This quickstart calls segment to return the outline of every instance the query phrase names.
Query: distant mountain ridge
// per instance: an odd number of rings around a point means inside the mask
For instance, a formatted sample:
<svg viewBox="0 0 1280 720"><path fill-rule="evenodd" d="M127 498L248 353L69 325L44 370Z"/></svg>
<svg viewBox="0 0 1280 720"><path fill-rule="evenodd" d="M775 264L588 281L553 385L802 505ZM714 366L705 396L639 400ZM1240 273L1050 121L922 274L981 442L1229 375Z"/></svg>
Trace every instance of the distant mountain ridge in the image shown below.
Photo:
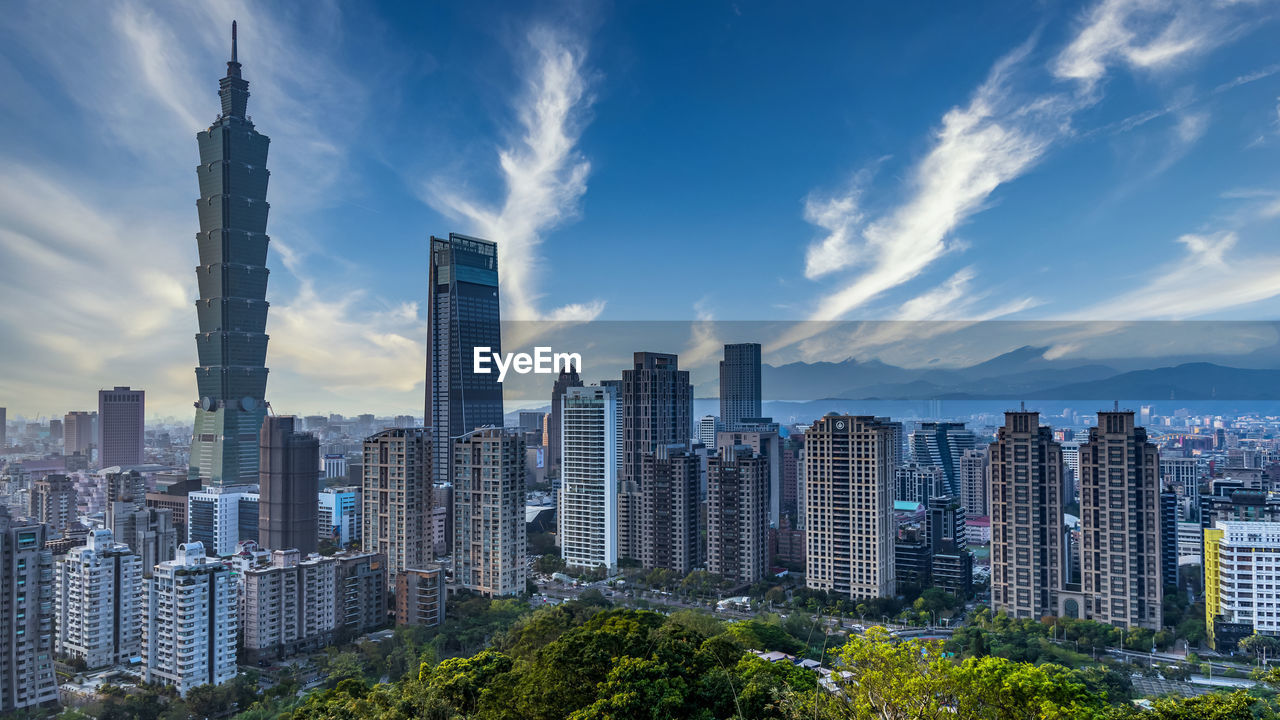
<svg viewBox="0 0 1280 720"><path fill-rule="evenodd" d="M1089 400L1108 398L1167 400L1280 400L1280 368L1241 368L1203 361L1187 361L1183 358L1124 359L1117 362L1085 362L1045 358L1046 347L1025 346L966 368L901 368L877 360L807 363L799 362L762 368L763 395L770 400L805 401L829 398L856 400L917 400L950 399L991 400L1016 399ZM1145 361L1147 367L1133 367Z"/></svg>

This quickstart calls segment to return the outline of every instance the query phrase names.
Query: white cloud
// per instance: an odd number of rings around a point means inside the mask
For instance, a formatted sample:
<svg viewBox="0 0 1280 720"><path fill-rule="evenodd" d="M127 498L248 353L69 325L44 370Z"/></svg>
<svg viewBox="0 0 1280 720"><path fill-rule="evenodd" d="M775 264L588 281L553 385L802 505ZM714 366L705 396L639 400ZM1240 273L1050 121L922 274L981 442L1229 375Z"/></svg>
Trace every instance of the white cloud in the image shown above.
<svg viewBox="0 0 1280 720"><path fill-rule="evenodd" d="M1185 254L1176 261L1154 269L1144 284L1130 291L1119 294L1073 315L1091 319L1180 319L1204 316L1280 296L1280 256L1230 256L1239 239L1235 231L1221 231L1210 234L1186 234L1177 239L1185 248Z"/></svg>
<svg viewBox="0 0 1280 720"><path fill-rule="evenodd" d="M521 132L508 146L498 151L499 166L507 194L499 205L489 205L459 192L457 179L436 177L425 186L424 199L442 213L471 223L474 233L498 243L504 317L513 320L553 319L583 321L596 317L603 310L603 302L576 303L546 312L539 309L542 260L537 251L545 233L578 216L580 201L586 190L590 163L576 147L593 100L584 66L586 51L580 40L541 26L529 32L526 86L514 104Z"/></svg>

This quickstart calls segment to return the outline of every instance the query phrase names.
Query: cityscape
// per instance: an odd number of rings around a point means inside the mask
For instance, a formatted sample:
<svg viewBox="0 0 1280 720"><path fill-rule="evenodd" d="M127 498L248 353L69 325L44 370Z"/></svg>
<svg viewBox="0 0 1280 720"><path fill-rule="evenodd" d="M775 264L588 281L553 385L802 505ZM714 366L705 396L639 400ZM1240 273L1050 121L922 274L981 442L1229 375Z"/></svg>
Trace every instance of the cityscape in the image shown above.
<svg viewBox="0 0 1280 720"><path fill-rule="evenodd" d="M1009 155L951 181L962 197L933 241L929 208L908 206L908 217L866 220L858 208L863 172L845 197L806 199L805 218L824 233L800 254L811 279L854 266L866 273L795 318L720 320L700 301L689 319L604 314L602 301L564 300L583 268L552 267L545 277L562 309L537 311L544 296L531 280L542 235L578 211L568 207L533 232L452 195L447 225L423 229L426 268L371 250L391 273L412 272L411 341L371 320L360 336L381 350L353 349L342 302L315 294L316 314L276 304L276 270L296 273L307 234L289 219L280 244L271 203L290 203L307 178L272 178L278 155L297 173L296 153L251 115L281 84L255 84L260 63L290 60L240 18L219 26L221 66L201 69L210 124L162 163L196 169L180 261L163 272L197 278L100 290L134 294L189 287L181 380L160 360L174 333L108 352L46 384L30 326L14 327L0 382L0 717L81 720L388 718L1280 718L1280 319L1280 266L1266 253L1223 275L1227 253L1257 228L1274 243L1275 194L1253 193L1236 230L1180 237L1194 261L1151 283L1139 278L1083 315L1018 316L1042 301L996 286L972 296L970 267L881 317L865 305L966 243L952 234L1056 140L1035 135L1090 111L1110 62L1145 71L1272 28L1273 19L1222 17L1196 3L1102 1L1071 8L1073 39L1057 58L1057 79L1088 87L1030 103L1039 120L976 131ZM555 91L521 115L567 112L592 93L581 55L531 32ZM610 254L592 262L584 297L640 274L655 296L674 292L683 279ZM939 137L995 111L1008 67L1033 51L1031 40L998 61L970 108L952 108ZM1169 109L1129 119L1125 132L1171 112L1198 139L1199 101L1183 95ZM676 262L753 282L690 239ZM1280 59L1273 44L1265 68L1220 85L1213 95L1280 79ZM920 263L900 279L877 253L884 242ZM1059 244L1038 251L1060 274L1085 273ZM122 2L117 32L136 39L143 6ZM562 148L545 163L587 174L587 160ZM1275 152L1275 106L1251 153ZM575 144L580 129L568 121L537 142ZM341 378L309 387L303 357ZM0 226L5 259L22 258L21 237ZM605 9L577 8L564 22L592 24ZM287 391L276 393L270 371L283 358ZM767 280L744 300L769 304ZM1178 310L1195 295L1204 312ZM67 352L96 354L88 339Z"/></svg>

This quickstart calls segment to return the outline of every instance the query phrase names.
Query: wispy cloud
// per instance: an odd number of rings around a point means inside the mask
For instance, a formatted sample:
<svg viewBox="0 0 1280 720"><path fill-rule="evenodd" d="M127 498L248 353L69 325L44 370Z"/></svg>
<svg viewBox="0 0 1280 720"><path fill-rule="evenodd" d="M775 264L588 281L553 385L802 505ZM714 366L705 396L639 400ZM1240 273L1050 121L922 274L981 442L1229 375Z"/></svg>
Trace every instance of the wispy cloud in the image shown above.
<svg viewBox="0 0 1280 720"><path fill-rule="evenodd" d="M1262 256L1234 252L1240 236L1234 231L1220 231L1209 234L1186 234L1176 240L1184 249L1182 256L1173 262L1154 268L1147 280L1133 289L1073 314L1090 319L1180 319L1206 316L1223 310L1241 307L1280 296L1280 256Z"/></svg>
<svg viewBox="0 0 1280 720"><path fill-rule="evenodd" d="M591 165L576 147L593 102L589 75L585 68L586 48L582 40L546 27L536 27L527 35L525 86L514 103L520 131L510 144L498 151L499 166L506 194L500 203L490 205L460 192L455 178L435 177L424 186L424 200L446 215L469 222L476 234L498 242L503 288L504 317L514 320L558 319L568 321L594 319L604 308L601 300L571 304L545 312L539 308L542 295L538 287L543 263L538 251L546 232L578 216Z"/></svg>
<svg viewBox="0 0 1280 720"><path fill-rule="evenodd" d="M999 60L966 104L946 112L927 152L909 172L906 200L875 213L868 209L866 199L870 189L856 182L852 190L831 195L812 193L805 209L805 219L826 232L807 249L805 272L810 279L852 268L853 272L835 292L825 292L810 319L831 320L842 318L914 279L958 247L952 234L967 220L991 205L993 195L1000 187L1028 173L1051 149L1076 137L1073 117L1102 100L1102 81L1115 66L1152 73L1173 68L1233 37L1240 29L1229 15L1197 2L1163 2L1159 0L1103 0L1081 16L1075 34L1048 64L1049 79L1059 81L1050 91L1025 91L1020 81L1041 71L1029 63L1035 37ZM900 311L912 316L945 297L953 310L981 312L981 306L968 297L972 270L965 269L936 289L907 302ZM1207 130L1208 113L1181 109L1171 140L1180 154ZM774 344L774 349L808 338L820 325L806 324ZM1030 307L1032 300L1017 300L993 311ZM1138 124L1155 116L1135 119Z"/></svg>

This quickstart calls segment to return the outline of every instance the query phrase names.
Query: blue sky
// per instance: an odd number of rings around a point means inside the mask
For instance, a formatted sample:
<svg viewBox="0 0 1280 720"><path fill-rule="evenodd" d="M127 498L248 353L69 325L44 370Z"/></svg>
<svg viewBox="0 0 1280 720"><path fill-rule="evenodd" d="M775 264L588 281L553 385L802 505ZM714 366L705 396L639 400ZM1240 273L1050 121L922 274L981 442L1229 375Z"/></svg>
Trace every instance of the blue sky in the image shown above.
<svg viewBox="0 0 1280 720"><path fill-rule="evenodd" d="M149 390L152 411L186 417L194 394L195 132L215 119L232 18L238 19L252 117L272 142L269 396L279 412L420 412L427 236L457 230L499 242L506 318L531 319L1274 319L1280 312L1280 61L1275 2L1101 0L1085 3L778 4L768 3L12 3L0 20L0 397L14 415L88 408L98 387L129 383ZM799 330L776 343L826 360L851 354Z"/></svg>

